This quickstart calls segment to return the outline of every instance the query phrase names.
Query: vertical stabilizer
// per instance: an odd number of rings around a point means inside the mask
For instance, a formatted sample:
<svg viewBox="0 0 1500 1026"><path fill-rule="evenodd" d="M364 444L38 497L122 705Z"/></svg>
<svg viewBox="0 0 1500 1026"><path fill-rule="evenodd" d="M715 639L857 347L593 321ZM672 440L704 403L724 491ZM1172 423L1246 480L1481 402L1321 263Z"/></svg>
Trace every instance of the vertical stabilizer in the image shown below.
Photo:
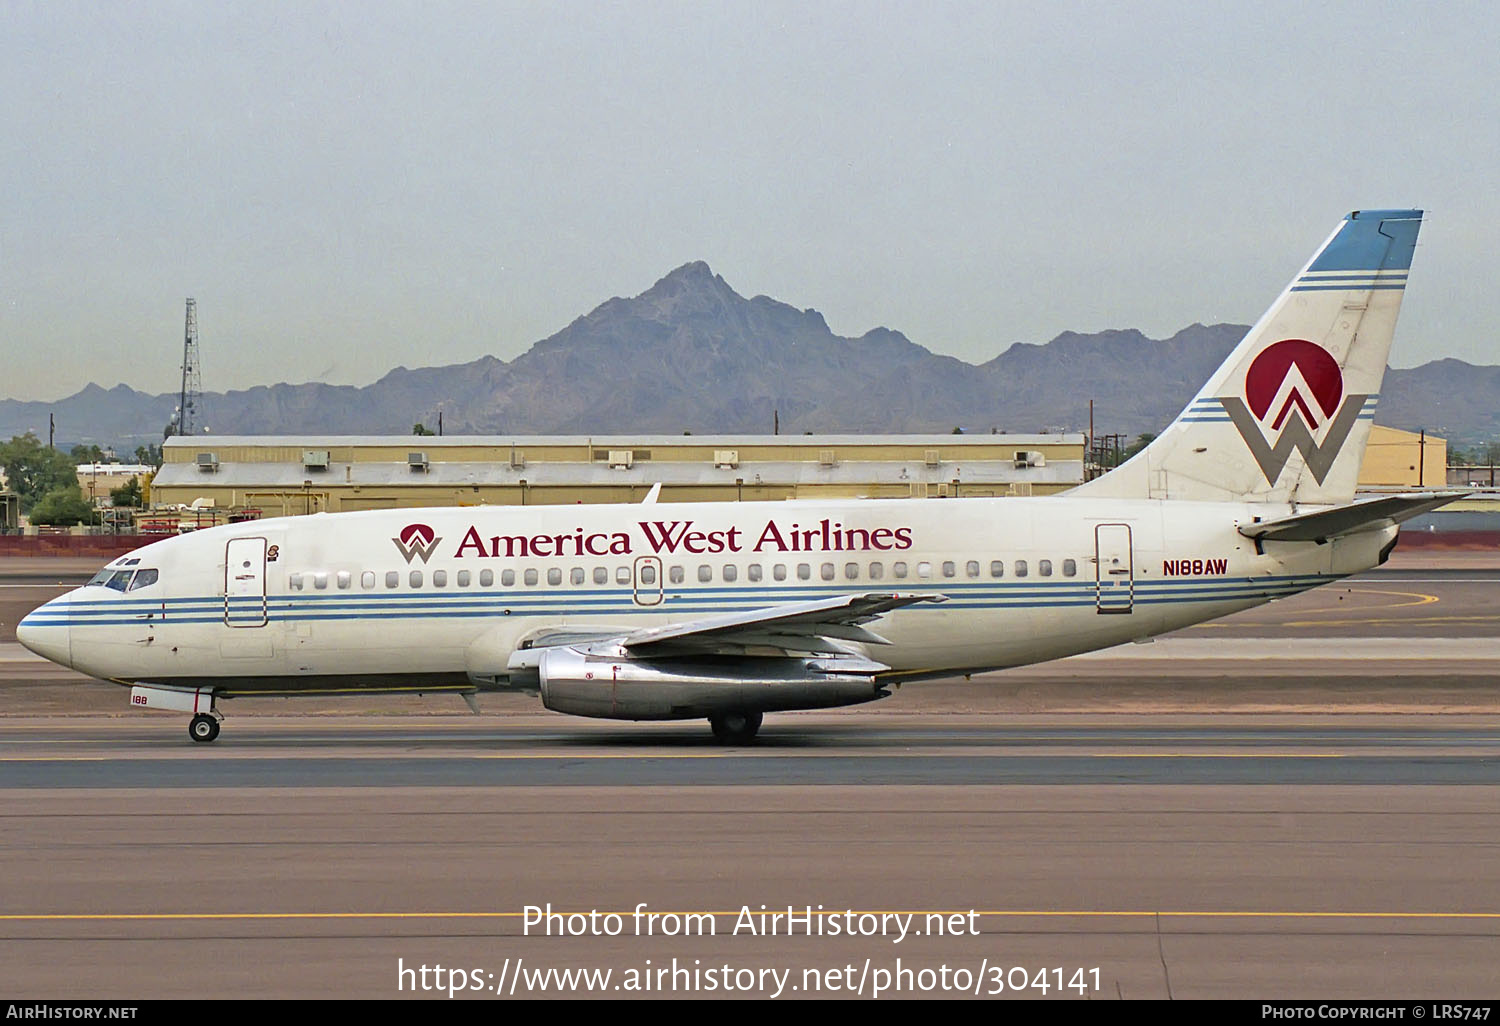
<svg viewBox="0 0 1500 1026"><path fill-rule="evenodd" d="M1350 213L1173 423L1143 451L1117 469L1077 489L1074 494L1108 497L1335 504L1351 501L1379 394L1421 219L1420 210L1375 210Z"/></svg>

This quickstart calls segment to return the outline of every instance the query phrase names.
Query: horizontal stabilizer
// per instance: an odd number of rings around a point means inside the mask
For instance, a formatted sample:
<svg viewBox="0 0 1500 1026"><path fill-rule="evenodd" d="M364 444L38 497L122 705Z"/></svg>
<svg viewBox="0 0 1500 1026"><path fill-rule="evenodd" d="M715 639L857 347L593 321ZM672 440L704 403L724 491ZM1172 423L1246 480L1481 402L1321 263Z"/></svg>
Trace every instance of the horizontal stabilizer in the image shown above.
<svg viewBox="0 0 1500 1026"><path fill-rule="evenodd" d="M1468 494L1464 491L1444 491L1390 496L1282 518L1240 525L1239 532L1247 537L1264 541L1325 541L1331 538L1392 526L1445 505Z"/></svg>

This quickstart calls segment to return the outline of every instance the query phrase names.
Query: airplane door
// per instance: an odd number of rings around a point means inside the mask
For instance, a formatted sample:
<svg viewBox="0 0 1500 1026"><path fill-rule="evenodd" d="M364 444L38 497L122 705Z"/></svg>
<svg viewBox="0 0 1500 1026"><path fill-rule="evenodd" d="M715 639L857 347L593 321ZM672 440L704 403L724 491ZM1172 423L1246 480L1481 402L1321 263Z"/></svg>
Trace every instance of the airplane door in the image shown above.
<svg viewBox="0 0 1500 1026"><path fill-rule="evenodd" d="M226 549L225 587L225 624L231 627L261 627L267 624L266 575L267 542L265 538L239 538L228 541Z"/></svg>
<svg viewBox="0 0 1500 1026"><path fill-rule="evenodd" d="M634 601L637 605L648 606L659 605L663 599L662 566L660 559L654 556L643 556L635 558L634 567Z"/></svg>
<svg viewBox="0 0 1500 1026"><path fill-rule="evenodd" d="M1130 614L1133 610L1133 558L1131 528L1124 524L1096 524L1096 607L1099 614Z"/></svg>

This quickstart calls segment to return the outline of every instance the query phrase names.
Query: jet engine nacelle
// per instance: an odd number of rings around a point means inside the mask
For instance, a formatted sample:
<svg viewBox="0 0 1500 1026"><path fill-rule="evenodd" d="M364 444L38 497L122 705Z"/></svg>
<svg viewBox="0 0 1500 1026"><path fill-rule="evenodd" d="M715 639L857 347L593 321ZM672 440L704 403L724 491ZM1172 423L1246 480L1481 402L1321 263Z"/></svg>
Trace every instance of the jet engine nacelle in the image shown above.
<svg viewBox="0 0 1500 1026"><path fill-rule="evenodd" d="M574 647L548 648L538 659L542 704L554 711L590 717L641 720L694 719L736 712L766 712L833 707L864 703L888 696L873 677L887 666L857 656L732 658L707 656L639 661L620 656L619 651L598 653Z"/></svg>

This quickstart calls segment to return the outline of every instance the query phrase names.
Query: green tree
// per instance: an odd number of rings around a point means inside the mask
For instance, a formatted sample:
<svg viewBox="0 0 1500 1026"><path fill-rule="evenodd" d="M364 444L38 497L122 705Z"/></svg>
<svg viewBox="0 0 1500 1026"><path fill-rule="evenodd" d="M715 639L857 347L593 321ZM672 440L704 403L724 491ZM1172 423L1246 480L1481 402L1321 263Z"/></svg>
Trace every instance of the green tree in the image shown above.
<svg viewBox="0 0 1500 1026"><path fill-rule="evenodd" d="M138 477L132 477L128 482L116 489L112 489L110 493L113 504L117 507L130 507L137 508L141 506L143 498L141 483Z"/></svg>
<svg viewBox="0 0 1500 1026"><path fill-rule="evenodd" d="M42 444L33 432L13 437L8 443L0 444L0 466L4 469L9 489L19 495L23 512L27 512L49 492L72 485L77 486L76 463L66 454L49 448Z"/></svg>
<svg viewBox="0 0 1500 1026"><path fill-rule="evenodd" d="M104 455L102 449L97 445L85 446L80 444L72 447L69 454L76 463L104 463Z"/></svg>
<svg viewBox="0 0 1500 1026"><path fill-rule="evenodd" d="M161 445L151 444L136 447L134 455L137 464L160 468L163 462Z"/></svg>
<svg viewBox="0 0 1500 1026"><path fill-rule="evenodd" d="M51 490L36 503L30 514L30 521L35 525L70 526L81 523L93 523L94 510L82 494L80 486L76 482L72 485Z"/></svg>
<svg viewBox="0 0 1500 1026"><path fill-rule="evenodd" d="M1147 447L1156 437L1156 433L1144 433L1137 436L1137 440L1127 448L1124 454L1124 459L1129 459Z"/></svg>
<svg viewBox="0 0 1500 1026"><path fill-rule="evenodd" d="M424 424L419 422L413 425L412 434L415 436L434 436L435 432L427 428Z"/></svg>

